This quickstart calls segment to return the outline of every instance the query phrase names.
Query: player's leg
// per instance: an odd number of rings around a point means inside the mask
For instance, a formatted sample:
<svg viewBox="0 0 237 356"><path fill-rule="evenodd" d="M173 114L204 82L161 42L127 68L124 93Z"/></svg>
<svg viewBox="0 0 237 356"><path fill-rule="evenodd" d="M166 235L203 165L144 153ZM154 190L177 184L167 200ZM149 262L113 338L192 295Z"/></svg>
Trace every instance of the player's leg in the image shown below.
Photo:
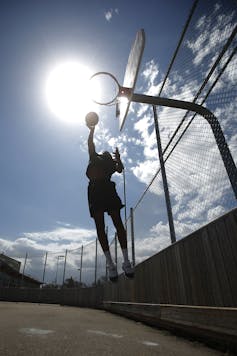
<svg viewBox="0 0 237 356"><path fill-rule="evenodd" d="M122 267L127 277L133 277L134 275L134 269L131 264L128 257L127 240L127 236L126 231L123 224L120 213L120 209L109 212L117 232L118 239L122 250L124 261L123 265Z"/></svg>
<svg viewBox="0 0 237 356"><path fill-rule="evenodd" d="M104 213L103 211L98 211L93 214L93 217L95 222L97 233L98 238L103 251L106 258L106 262L108 267L109 273L109 277L111 281L115 281L118 277L117 268L114 263L112 259L109 247L108 240L105 230Z"/></svg>

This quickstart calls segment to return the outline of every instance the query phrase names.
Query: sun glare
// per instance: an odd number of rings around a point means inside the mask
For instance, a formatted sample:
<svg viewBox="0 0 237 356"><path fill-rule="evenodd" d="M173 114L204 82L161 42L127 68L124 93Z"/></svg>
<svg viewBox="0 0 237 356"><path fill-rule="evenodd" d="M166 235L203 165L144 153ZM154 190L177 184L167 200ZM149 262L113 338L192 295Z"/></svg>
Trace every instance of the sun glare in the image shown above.
<svg viewBox="0 0 237 356"><path fill-rule="evenodd" d="M84 120L86 114L91 111L98 111L98 107L91 99L93 95L100 96L100 86L93 87L93 93L91 93L91 89L89 79L93 73L86 67L77 62L68 61L58 65L50 72L46 84L46 98L49 106L54 115L60 119L68 123L77 123Z"/></svg>

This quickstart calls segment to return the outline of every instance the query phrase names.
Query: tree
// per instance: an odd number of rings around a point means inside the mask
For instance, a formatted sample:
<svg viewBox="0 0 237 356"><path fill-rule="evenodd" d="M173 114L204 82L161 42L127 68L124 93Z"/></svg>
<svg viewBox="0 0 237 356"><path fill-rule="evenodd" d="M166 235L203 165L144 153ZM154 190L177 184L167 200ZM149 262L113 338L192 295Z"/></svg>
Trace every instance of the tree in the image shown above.
<svg viewBox="0 0 237 356"><path fill-rule="evenodd" d="M88 286L84 283L81 283L73 279L72 276L71 277L66 279L63 286L65 288L82 288Z"/></svg>

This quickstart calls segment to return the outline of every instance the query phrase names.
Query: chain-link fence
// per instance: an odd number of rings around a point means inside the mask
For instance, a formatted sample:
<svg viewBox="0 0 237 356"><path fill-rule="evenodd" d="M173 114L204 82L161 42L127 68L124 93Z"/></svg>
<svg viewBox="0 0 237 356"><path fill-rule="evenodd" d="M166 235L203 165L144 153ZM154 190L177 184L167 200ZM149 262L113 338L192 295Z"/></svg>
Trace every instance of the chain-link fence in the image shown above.
<svg viewBox="0 0 237 356"><path fill-rule="evenodd" d="M19 272L22 274L22 279L27 276L36 280L38 280L47 287L56 288L63 285L70 288L91 286L100 280L102 281L106 279L106 268L105 257L97 240L95 240L74 250L56 251L58 252L41 251L35 250L35 252L31 251L31 253L26 253L25 256L11 255L11 258L13 258L21 263L21 268Z"/></svg>

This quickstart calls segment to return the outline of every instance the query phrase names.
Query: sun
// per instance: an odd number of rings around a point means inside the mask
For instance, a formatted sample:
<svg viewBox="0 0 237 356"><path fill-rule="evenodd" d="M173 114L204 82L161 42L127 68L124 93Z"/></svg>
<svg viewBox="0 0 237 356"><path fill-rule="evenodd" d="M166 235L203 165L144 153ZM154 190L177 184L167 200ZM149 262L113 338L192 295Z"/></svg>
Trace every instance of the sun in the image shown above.
<svg viewBox="0 0 237 356"><path fill-rule="evenodd" d="M58 118L67 123L78 123L85 119L86 114L91 111L98 111L98 107L92 100L93 95L100 96L100 88L97 84L93 89L93 93L91 93L91 88L89 79L93 73L89 68L76 61L66 61L55 66L50 72L46 81L46 88L45 90L47 103L52 113Z"/></svg>

